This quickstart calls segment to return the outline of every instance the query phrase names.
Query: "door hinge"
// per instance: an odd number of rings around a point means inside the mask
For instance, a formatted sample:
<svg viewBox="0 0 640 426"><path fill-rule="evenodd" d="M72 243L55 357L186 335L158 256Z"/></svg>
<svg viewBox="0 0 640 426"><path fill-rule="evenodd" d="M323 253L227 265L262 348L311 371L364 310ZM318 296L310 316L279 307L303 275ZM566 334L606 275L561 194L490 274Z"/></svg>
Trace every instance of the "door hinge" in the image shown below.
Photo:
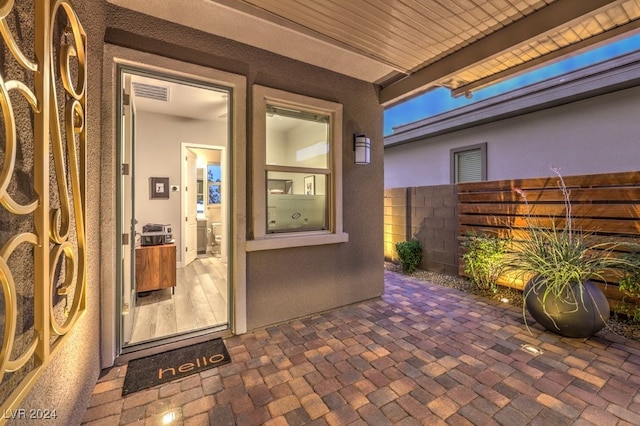
<svg viewBox="0 0 640 426"><path fill-rule="evenodd" d="M123 233L122 236L122 245L129 245L129 234L127 233Z"/></svg>
<svg viewBox="0 0 640 426"><path fill-rule="evenodd" d="M129 313L130 306L129 303L124 303L122 307L122 315L128 315Z"/></svg>
<svg viewBox="0 0 640 426"><path fill-rule="evenodd" d="M130 172L130 169L129 164L123 163L121 166L121 172L123 176L128 176Z"/></svg>
<svg viewBox="0 0 640 426"><path fill-rule="evenodd" d="M124 89L123 88L122 97L122 104L121 113L124 117L125 113L125 107L130 105L130 95L126 93Z"/></svg>

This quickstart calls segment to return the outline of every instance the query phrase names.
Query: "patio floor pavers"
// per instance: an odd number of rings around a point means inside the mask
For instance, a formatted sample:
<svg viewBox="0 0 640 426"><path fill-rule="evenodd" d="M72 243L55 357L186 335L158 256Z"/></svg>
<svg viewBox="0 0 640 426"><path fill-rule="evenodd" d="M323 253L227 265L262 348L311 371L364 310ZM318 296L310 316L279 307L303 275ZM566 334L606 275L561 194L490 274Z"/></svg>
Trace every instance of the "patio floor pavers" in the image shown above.
<svg viewBox="0 0 640 426"><path fill-rule="evenodd" d="M232 363L124 397L120 394L127 366L115 366L98 381L82 424L94 425L159 424L166 411L174 410L176 417L175 424L194 425L280 425L415 424L586 425L640 425L640 343L605 331L589 339L568 339L544 331L533 322L527 332L520 308L390 272L385 272L385 293L381 298L226 339ZM533 355L521 349L527 343L545 351L540 355Z"/></svg>

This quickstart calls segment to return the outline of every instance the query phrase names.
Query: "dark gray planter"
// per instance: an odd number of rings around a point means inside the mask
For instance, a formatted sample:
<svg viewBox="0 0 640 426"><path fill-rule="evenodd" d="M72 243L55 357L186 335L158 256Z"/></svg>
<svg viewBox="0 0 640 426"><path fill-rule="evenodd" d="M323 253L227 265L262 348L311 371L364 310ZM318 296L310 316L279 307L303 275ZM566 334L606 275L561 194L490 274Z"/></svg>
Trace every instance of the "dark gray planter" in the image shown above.
<svg viewBox="0 0 640 426"><path fill-rule="evenodd" d="M568 290L563 297L555 297L549 294L543 304L544 285L539 283L535 278L527 283L524 289L524 293L527 310L534 319L548 330L566 337L581 338L589 337L601 330L606 324L610 316L610 308L607 298L597 285L590 281L581 284L573 284L573 293L579 299L575 300ZM583 296L581 301L579 285L583 287Z"/></svg>

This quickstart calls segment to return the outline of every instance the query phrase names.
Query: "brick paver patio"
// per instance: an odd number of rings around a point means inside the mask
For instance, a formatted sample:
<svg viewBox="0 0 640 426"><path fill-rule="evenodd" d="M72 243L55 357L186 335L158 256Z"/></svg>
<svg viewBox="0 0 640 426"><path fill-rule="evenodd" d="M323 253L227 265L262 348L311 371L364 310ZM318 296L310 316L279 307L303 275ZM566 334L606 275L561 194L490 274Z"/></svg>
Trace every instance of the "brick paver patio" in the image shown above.
<svg viewBox="0 0 640 426"><path fill-rule="evenodd" d="M114 367L101 378L94 391L83 423L93 425L159 424L164 413L174 409L177 424L192 425L345 425L349 424L386 425L442 424L459 425L640 425L640 344L605 331L590 339L565 339L532 326L530 335L523 324L521 308L499 303L436 285L421 282L393 272L385 272L386 292L382 298L227 339L226 344L232 357L232 363L121 398L126 366ZM522 350L526 343L544 350L540 356Z"/></svg>

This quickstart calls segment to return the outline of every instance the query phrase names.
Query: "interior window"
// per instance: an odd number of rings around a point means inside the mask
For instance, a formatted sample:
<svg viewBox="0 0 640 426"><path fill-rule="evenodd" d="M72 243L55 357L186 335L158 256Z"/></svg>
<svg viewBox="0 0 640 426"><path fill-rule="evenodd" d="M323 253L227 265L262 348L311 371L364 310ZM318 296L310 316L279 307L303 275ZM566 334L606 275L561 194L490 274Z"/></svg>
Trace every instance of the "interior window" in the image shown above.
<svg viewBox="0 0 640 426"><path fill-rule="evenodd" d="M254 86L254 159L253 202L254 207L253 238L247 245L248 251L285 247L334 243L348 241L347 235L342 232L342 182L341 178L342 168L341 148L342 144L342 106L336 103L317 99L260 86Z"/></svg>
<svg viewBox="0 0 640 426"><path fill-rule="evenodd" d="M221 164L208 164L207 169L207 184L208 204L221 204Z"/></svg>

